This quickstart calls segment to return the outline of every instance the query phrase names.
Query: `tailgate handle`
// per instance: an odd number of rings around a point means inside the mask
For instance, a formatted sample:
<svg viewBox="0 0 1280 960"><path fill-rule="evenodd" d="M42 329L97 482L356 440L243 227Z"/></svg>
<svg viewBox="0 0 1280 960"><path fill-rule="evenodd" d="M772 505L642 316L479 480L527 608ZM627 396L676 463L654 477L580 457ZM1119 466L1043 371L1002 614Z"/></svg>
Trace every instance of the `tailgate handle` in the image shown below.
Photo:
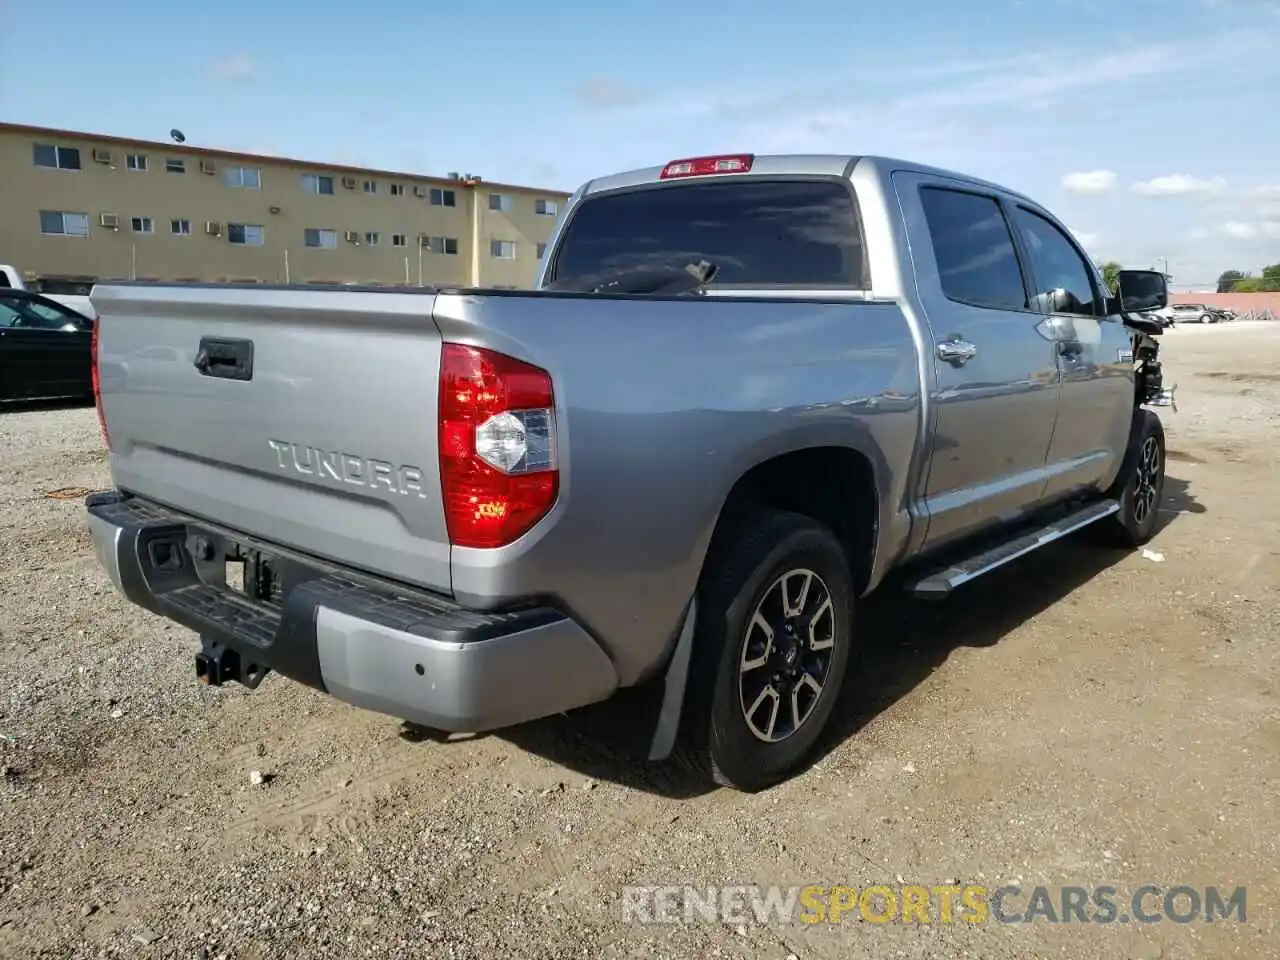
<svg viewBox="0 0 1280 960"><path fill-rule="evenodd" d="M253 365L253 341L246 340L203 337L200 341L197 355L194 361L194 366L202 375L227 379L247 381L252 379Z"/></svg>

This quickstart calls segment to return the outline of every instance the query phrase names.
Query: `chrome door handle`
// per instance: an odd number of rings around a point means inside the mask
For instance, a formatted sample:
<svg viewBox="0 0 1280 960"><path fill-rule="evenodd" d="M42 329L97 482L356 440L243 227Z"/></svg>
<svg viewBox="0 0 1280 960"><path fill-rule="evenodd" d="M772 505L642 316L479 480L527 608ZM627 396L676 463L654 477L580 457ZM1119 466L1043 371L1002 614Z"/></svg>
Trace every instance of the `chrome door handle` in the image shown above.
<svg viewBox="0 0 1280 960"><path fill-rule="evenodd" d="M937 346L937 354L940 359L953 364L962 365L975 356L977 352L977 346L957 336L953 336L949 340L941 341Z"/></svg>

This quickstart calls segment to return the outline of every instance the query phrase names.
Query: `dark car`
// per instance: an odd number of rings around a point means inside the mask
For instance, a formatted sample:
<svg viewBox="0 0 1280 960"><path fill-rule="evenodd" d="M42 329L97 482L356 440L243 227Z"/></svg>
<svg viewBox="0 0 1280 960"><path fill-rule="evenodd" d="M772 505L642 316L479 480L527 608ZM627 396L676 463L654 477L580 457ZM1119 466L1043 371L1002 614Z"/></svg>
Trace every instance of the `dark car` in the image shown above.
<svg viewBox="0 0 1280 960"><path fill-rule="evenodd" d="M94 321L49 298L29 292L6 289L0 291L0 401L75 398L91 399L93 395L91 373L91 341Z"/></svg>

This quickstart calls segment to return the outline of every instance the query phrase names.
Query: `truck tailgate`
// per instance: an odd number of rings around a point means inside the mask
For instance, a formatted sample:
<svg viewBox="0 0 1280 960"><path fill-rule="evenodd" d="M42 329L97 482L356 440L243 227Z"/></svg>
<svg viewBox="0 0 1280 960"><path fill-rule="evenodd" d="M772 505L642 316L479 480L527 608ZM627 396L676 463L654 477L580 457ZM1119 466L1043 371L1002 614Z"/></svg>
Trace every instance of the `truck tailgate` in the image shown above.
<svg viewBox="0 0 1280 960"><path fill-rule="evenodd" d="M91 298L100 318L99 367L113 478L119 488L266 541L444 592L450 592L450 550L442 508L437 453L437 418L440 336L430 316L434 295L428 291L315 290L270 287L118 284L95 287Z"/></svg>

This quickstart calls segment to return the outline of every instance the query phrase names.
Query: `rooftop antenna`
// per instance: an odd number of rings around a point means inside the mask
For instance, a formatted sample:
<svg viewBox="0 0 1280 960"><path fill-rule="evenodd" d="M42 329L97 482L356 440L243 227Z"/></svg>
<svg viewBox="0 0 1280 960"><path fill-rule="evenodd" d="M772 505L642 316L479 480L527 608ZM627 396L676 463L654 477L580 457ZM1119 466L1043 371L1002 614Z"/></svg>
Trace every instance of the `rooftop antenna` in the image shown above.
<svg viewBox="0 0 1280 960"><path fill-rule="evenodd" d="M176 128L170 130L169 135L174 142L181 144L185 142L186 138L183 132Z"/></svg>

